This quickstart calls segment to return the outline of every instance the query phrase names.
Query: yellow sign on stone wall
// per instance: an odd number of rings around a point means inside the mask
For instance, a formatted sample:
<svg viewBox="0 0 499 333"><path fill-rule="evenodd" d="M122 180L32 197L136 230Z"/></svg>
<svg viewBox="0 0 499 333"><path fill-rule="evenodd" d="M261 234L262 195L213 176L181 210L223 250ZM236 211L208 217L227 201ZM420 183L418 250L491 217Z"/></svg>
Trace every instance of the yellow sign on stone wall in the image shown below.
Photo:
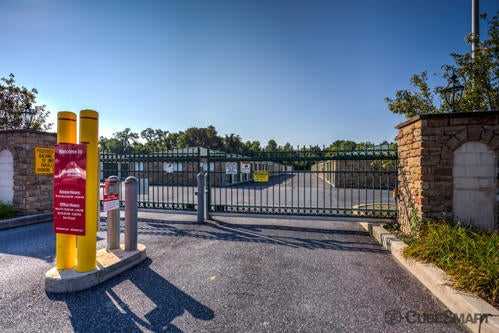
<svg viewBox="0 0 499 333"><path fill-rule="evenodd" d="M52 175L54 170L54 148L35 147L35 174L40 175Z"/></svg>
<svg viewBox="0 0 499 333"><path fill-rule="evenodd" d="M253 174L253 178L254 182L261 182L265 183L269 181L269 175L268 171L264 170L255 170Z"/></svg>

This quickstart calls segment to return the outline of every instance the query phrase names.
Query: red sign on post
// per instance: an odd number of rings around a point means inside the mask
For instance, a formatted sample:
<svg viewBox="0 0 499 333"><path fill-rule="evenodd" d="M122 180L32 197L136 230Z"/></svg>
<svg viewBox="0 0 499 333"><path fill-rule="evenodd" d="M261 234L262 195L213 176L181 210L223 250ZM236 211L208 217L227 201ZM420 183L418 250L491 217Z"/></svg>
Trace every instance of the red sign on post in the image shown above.
<svg viewBox="0 0 499 333"><path fill-rule="evenodd" d="M85 235L85 194L86 172L86 145L82 144L57 144L55 147L55 162L53 188L53 212L54 228L56 233L80 235Z"/></svg>
<svg viewBox="0 0 499 333"><path fill-rule="evenodd" d="M116 209L119 209L119 194L115 193L104 193L103 198L103 211L105 212Z"/></svg>

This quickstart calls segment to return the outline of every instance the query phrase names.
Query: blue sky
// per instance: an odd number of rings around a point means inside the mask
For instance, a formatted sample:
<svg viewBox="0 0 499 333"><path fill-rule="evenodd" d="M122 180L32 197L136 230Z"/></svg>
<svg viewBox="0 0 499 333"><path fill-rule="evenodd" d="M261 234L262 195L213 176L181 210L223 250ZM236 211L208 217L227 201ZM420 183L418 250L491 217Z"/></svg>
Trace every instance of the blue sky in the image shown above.
<svg viewBox="0 0 499 333"><path fill-rule="evenodd" d="M337 139L381 141L394 139L394 126L402 119L388 112L384 99L397 89L407 87L409 75L424 70L437 73L441 65L451 61L449 52L467 50L464 39L470 28L470 0L431 0L271 1L189 1L93 1L1 0L0 5L2 16L2 50L0 54L0 75L15 74L19 83L39 90L40 101L48 105L53 114L61 110L97 109L101 116L101 133L107 135L126 126L138 131L147 127L176 131L189 127L213 125L223 134L235 132L245 139L257 139L263 142L274 137L279 143L306 144L327 144ZM493 15L499 8L497 0L481 0L481 10Z"/></svg>

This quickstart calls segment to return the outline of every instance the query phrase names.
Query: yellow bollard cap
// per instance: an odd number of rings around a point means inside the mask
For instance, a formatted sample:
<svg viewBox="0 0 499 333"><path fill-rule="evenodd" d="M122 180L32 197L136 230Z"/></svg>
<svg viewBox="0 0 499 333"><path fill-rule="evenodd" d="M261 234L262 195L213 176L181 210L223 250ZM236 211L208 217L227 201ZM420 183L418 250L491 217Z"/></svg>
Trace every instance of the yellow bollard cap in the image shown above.
<svg viewBox="0 0 499 333"><path fill-rule="evenodd" d="M94 111L96 110L88 109L84 109L80 111L80 118L93 119L97 120L98 118L98 112Z"/></svg>
<svg viewBox="0 0 499 333"><path fill-rule="evenodd" d="M57 117L58 120L64 120L75 121L77 120L77 116L74 112L66 111L60 111L62 112L58 112Z"/></svg>

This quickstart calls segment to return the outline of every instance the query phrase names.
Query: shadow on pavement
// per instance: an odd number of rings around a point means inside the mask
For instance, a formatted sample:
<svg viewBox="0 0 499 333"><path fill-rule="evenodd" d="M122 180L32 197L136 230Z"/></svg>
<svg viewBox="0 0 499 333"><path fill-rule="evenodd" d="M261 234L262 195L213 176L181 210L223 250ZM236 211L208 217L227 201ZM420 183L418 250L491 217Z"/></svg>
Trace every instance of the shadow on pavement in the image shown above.
<svg viewBox="0 0 499 333"><path fill-rule="evenodd" d="M154 331L182 332L171 322L176 318L188 312L195 318L203 320L211 320L215 317L213 311L176 287L150 268L151 261L148 257L145 262L130 271L112 279L99 286L77 293L55 294L48 293L48 299L65 302L70 312L70 318L73 329L77 332L112 331L140 331L144 329ZM117 285L127 280L135 285L155 306L152 310L144 314L135 313L130 307L127 302L122 299L115 290Z"/></svg>
<svg viewBox="0 0 499 333"><path fill-rule="evenodd" d="M0 254L7 254L12 255L37 258L49 263L53 262L55 255L55 235L53 231L52 223L49 222L43 223L5 230L0 231Z"/></svg>
<svg viewBox="0 0 499 333"><path fill-rule="evenodd" d="M388 253L369 237L367 232L353 230L308 228L267 224L261 225L232 224L213 219L213 222L204 224L183 222L140 219L138 229L140 234L176 237L189 237L208 240L233 241L284 246L295 248L318 249L380 253Z"/></svg>
<svg viewBox="0 0 499 333"><path fill-rule="evenodd" d="M35 224L12 229L0 230L0 254L7 254L11 255L36 258L43 260L48 263L54 262L55 258L55 235L52 222L47 222L45 223ZM97 234L97 241L103 240L104 238Z"/></svg>

